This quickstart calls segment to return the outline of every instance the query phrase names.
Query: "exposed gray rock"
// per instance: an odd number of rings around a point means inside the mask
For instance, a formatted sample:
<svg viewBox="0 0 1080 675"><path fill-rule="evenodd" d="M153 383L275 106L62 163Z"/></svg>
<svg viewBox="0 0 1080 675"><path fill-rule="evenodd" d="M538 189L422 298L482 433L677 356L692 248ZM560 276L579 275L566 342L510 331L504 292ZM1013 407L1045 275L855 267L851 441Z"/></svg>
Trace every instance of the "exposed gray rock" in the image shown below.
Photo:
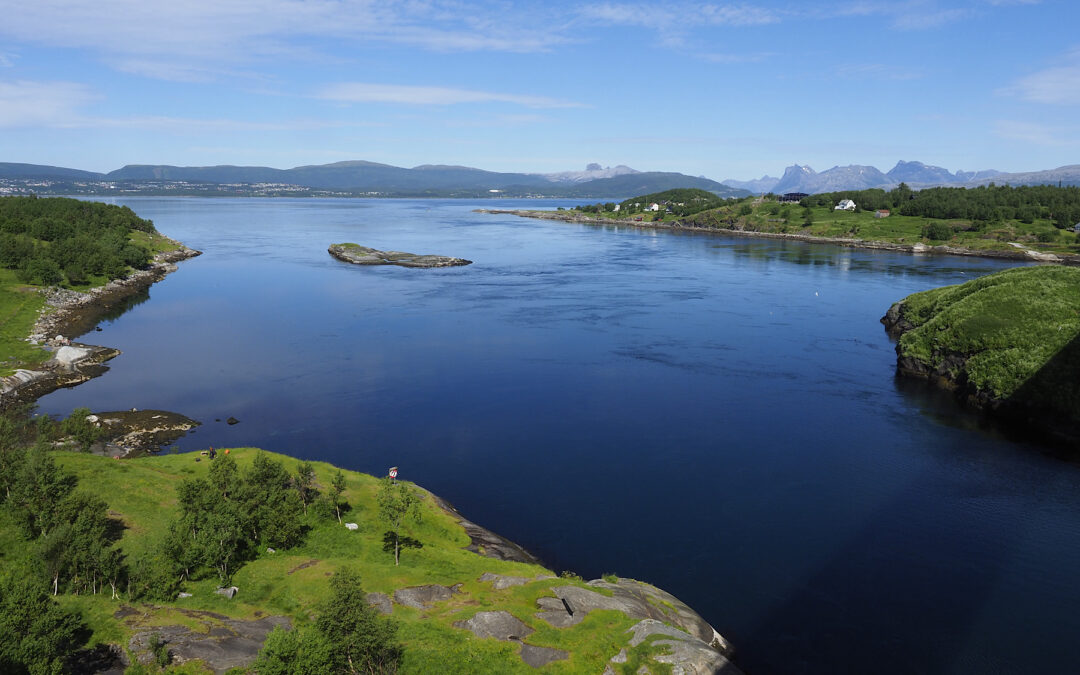
<svg viewBox="0 0 1080 675"><path fill-rule="evenodd" d="M231 599L235 596L239 589L235 586L219 588L214 591L217 594L222 595L229 599Z"/></svg>
<svg viewBox="0 0 1080 675"><path fill-rule="evenodd" d="M450 599L453 594L459 592L460 584L450 587L434 584L430 585L418 586L395 590L392 601L400 605L420 609L424 609L438 602L443 602Z"/></svg>
<svg viewBox="0 0 1080 675"><path fill-rule="evenodd" d="M480 576L478 580L482 582L492 582L492 586L493 590L502 590L510 587L523 585L535 581L550 579L555 579L556 577L552 575L539 575L534 578L513 576L507 576L486 572Z"/></svg>
<svg viewBox="0 0 1080 675"><path fill-rule="evenodd" d="M589 582L590 586L611 591L611 596L579 586L557 586L551 589L556 596L539 598L536 603L541 610L536 616L556 627L563 628L580 623L589 612L599 608L619 611L634 619L653 619L675 625L719 652L727 654L731 652L731 645L701 617L688 606L667 592L645 583L628 579L619 579L614 583L598 580Z"/></svg>
<svg viewBox="0 0 1080 675"><path fill-rule="evenodd" d="M554 661L569 659L569 653L563 650L552 648L537 646L521 643L520 655L523 661L528 665L534 668L540 668Z"/></svg>
<svg viewBox="0 0 1080 675"><path fill-rule="evenodd" d="M287 617L265 617L251 621L237 620L209 612L187 612L192 618L213 620L207 626L208 631L202 632L180 625L148 628L136 632L129 642L129 649L138 655L140 661L148 661L150 638L156 634L165 642L175 662L180 663L193 660L203 660L214 673L223 673L232 668L245 668L254 661L268 634L276 626L281 625L287 629L292 625Z"/></svg>
<svg viewBox="0 0 1080 675"><path fill-rule="evenodd" d="M374 592L369 592L366 596L366 600L369 606L373 607L382 614L387 615L392 614L392 603L390 597L384 593Z"/></svg>
<svg viewBox="0 0 1080 675"><path fill-rule="evenodd" d="M471 261L459 258L435 255L420 255L396 251L383 251L350 243L330 245L328 251L332 256L342 261L360 265L394 265L406 267L425 268L459 266L471 264Z"/></svg>
<svg viewBox="0 0 1080 675"><path fill-rule="evenodd" d="M479 612L468 620L455 622L453 626L471 631L480 638L493 638L504 641L514 639L521 640L535 631L507 611L499 611L485 611Z"/></svg>
<svg viewBox="0 0 1080 675"><path fill-rule="evenodd" d="M651 637L656 639L651 640L652 645L665 647L668 653L656 654L651 658L657 662L671 666L673 674L710 674L737 675L741 672L722 654L708 644L678 629L673 628L653 619L644 619L629 630L633 635L629 643L632 648Z"/></svg>

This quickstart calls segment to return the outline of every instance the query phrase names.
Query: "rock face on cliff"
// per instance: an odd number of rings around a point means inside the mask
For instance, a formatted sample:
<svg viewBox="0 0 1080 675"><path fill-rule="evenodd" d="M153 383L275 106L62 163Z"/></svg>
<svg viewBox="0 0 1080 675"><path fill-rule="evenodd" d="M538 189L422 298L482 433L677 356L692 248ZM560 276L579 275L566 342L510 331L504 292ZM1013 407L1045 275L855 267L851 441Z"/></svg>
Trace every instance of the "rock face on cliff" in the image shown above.
<svg viewBox="0 0 1080 675"><path fill-rule="evenodd" d="M1080 448L1080 270L1061 267L1027 267L1002 271L962 284L914 294L891 306L882 321L891 334L897 337L897 371L902 375L918 377L955 392L966 403L1014 423L1021 423L1034 432Z"/></svg>
<svg viewBox="0 0 1080 675"><path fill-rule="evenodd" d="M396 251L383 251L350 243L332 244L327 251L333 256L342 261L360 265L395 265L405 267L428 268L470 265L472 261L459 258L435 255L421 255Z"/></svg>

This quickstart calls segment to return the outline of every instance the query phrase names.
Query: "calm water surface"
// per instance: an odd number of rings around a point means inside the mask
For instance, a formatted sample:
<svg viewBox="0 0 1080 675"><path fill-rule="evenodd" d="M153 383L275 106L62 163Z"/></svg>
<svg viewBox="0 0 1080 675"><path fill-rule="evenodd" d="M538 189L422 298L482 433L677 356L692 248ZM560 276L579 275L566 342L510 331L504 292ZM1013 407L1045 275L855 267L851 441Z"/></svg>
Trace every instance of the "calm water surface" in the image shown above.
<svg viewBox="0 0 1080 675"><path fill-rule="evenodd" d="M453 502L470 518L525 545L557 570L572 569L591 579L607 571L650 581L690 603L739 648L738 661L748 673L1007 673L1080 671L1080 470L985 428L942 398L894 379L894 349L878 320L893 301L915 291L963 281L1005 267L996 261L901 255L805 244L572 225L470 212L491 202L133 198L123 201L168 234L206 252L150 290L150 299L103 323L91 341L123 349L106 376L41 399L42 411L59 415L84 405L96 410L163 407L205 422L180 448L249 444L381 475L389 466ZM352 267L329 258L327 245L340 242L474 259L470 267L426 270Z"/></svg>

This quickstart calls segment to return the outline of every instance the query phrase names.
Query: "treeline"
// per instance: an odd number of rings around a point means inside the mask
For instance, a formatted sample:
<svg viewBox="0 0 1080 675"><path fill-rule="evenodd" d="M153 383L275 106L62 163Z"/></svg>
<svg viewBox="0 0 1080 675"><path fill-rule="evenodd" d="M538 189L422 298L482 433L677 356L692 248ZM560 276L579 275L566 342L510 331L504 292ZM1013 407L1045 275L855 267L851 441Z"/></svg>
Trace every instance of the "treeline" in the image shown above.
<svg viewBox="0 0 1080 675"><path fill-rule="evenodd" d="M575 210L590 213L615 212L616 204L619 208L618 213L623 216L642 212L654 202L666 211L680 217L688 216L729 203L736 203L739 199L726 200L711 192L696 188L677 188L659 192L633 197L619 203L611 202L577 206Z"/></svg>
<svg viewBox="0 0 1080 675"><path fill-rule="evenodd" d="M805 207L833 207L842 199L850 199L856 203L858 210L888 209L901 215L940 219L963 219L988 223L1015 220L1025 223L1031 223L1038 219L1051 221L1058 229L1071 228L1080 221L1080 187L1032 186L982 186L975 188L941 187L915 191L903 183L892 190L874 189L816 194L803 198L801 204Z"/></svg>
<svg viewBox="0 0 1080 675"><path fill-rule="evenodd" d="M0 197L0 267L15 270L21 282L41 285L64 284L70 286L87 284L92 277L121 278L130 270L146 267L151 257L150 251L132 242L129 235L134 231L155 233L152 221L140 218L128 207L64 198L41 198L29 197Z"/></svg>

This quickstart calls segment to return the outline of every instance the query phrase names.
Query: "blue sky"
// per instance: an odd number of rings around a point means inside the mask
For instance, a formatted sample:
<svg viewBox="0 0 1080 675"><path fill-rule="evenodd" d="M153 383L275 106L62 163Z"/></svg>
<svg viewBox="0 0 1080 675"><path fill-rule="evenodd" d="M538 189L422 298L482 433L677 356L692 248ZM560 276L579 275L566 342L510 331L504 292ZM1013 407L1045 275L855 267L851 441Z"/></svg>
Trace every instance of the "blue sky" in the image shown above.
<svg viewBox="0 0 1080 675"><path fill-rule="evenodd" d="M500 171L548 172L583 168L587 162L737 179L779 174L791 163L808 164L820 171L836 165L870 164L886 171L902 158L957 169L1037 170L1080 162L1080 6L1073 0L838 0L834 2L532 2L448 0L381 2L342 0L17 0L0 0L0 160L108 171L129 163L292 166L361 159L397 165L459 164Z"/></svg>

